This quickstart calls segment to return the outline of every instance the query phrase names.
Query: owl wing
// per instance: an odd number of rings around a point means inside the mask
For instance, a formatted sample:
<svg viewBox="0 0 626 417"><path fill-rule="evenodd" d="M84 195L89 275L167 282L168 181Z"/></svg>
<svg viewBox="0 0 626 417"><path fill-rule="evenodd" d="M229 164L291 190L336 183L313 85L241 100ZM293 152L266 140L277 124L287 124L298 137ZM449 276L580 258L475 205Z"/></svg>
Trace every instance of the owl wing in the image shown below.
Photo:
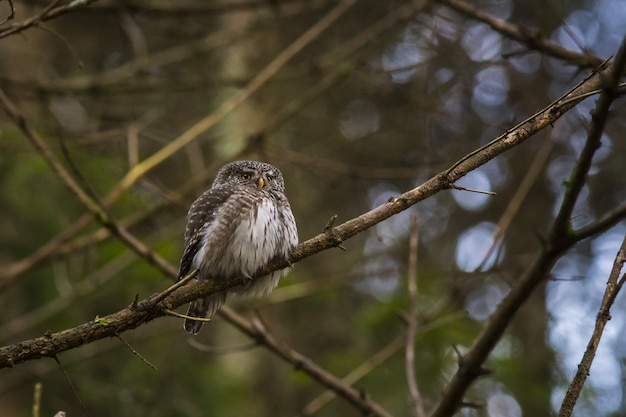
<svg viewBox="0 0 626 417"><path fill-rule="evenodd" d="M219 208L228 198L233 193L229 186L210 189L206 191L196 199L190 208L187 217L187 223L185 231L185 247L181 261L178 280L184 278L191 270L194 258L200 247L201 249L203 232L211 225Z"/></svg>

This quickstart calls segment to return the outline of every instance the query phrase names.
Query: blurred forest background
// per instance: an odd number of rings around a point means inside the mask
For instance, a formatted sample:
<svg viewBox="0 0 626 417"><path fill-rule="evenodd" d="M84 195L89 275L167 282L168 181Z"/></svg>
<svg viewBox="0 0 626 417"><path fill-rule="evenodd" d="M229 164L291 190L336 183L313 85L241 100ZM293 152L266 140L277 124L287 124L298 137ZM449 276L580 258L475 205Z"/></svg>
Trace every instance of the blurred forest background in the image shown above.
<svg viewBox="0 0 626 417"><path fill-rule="evenodd" d="M0 21L15 16L0 26L0 88L77 180L107 203L114 220L176 268L181 255L185 215L192 200L210 185L219 166L236 159L267 160L282 170L302 242L320 233L335 213L339 224L360 215L413 188L559 98L603 60L615 55L626 32L626 3L622 0L475 0L391 1L369 0L175 0L28 1L0 1ZM346 250L330 249L300 261L269 298L229 300L228 306L249 319L262 321L272 336L358 390L393 416L419 415L412 378L428 416L437 406L458 366L457 354L467 351L498 305L539 250L563 198L568 177L586 142L597 94L580 103L551 126L465 176L457 185L497 193L492 195L455 190L441 192L342 243ZM138 293L141 299L170 286L173 281L109 233L65 187L10 116L0 111L0 345L8 345L78 325L127 307ZM101 340L58 355L90 416L359 416L361 412L293 363L285 361L219 316L194 339L183 332L180 318L163 317L122 335L125 341L158 368L156 372L116 338ZM492 372L471 384L458 415L504 417L556 415L590 337L610 271L626 230L624 219L567 250L515 317L484 366ZM626 201L626 104L616 99L602 141L570 220L575 229L592 223ZM626 416L626 300L618 296L574 416ZM34 385L42 383L41 417L63 410L73 417L84 413L54 359L43 359L0 370L0 415L32 416ZM416 336L407 344L406 335L413 305L417 314ZM136 168L156 153L164 156L146 170ZM412 298L408 287L416 276L417 294ZM415 355L412 363L405 356L412 343Z"/></svg>

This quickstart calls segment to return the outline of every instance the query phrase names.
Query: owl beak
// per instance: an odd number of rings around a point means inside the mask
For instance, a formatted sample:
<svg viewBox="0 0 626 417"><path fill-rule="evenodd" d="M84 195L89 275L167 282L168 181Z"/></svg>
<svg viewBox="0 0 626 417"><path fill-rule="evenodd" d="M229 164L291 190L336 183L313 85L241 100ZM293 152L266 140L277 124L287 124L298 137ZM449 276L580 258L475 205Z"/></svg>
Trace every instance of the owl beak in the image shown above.
<svg viewBox="0 0 626 417"><path fill-rule="evenodd" d="M258 183L259 188L263 188L265 184L264 178L261 175L258 179L257 185Z"/></svg>

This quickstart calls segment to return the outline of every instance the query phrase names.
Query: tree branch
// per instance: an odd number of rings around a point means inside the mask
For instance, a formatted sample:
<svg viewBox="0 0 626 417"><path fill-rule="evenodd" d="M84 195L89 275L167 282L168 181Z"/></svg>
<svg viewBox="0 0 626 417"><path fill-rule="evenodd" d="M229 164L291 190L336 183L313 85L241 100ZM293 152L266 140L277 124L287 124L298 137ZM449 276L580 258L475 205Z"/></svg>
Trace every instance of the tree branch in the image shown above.
<svg viewBox="0 0 626 417"><path fill-rule="evenodd" d="M559 211L549 231L547 240L534 260L521 276L517 284L502 301L490 318L472 347L459 361L459 368L453 377L432 417L451 417L461 405L466 391L477 378L485 374L483 364L501 337L518 310L549 273L556 260L568 249L580 240L571 232L569 218L587 176L593 156L599 145L610 104L615 97L621 72L626 64L626 37L625 37L614 66L600 73L598 79L603 90L592 118L592 126L586 143L572 172L571 178Z"/></svg>
<svg viewBox="0 0 626 417"><path fill-rule="evenodd" d="M64 5L58 6L57 5L61 0L53 0L50 4L39 13L20 22L17 22L2 29L0 29L0 39L23 31L29 28L39 25L41 22L46 21L69 12L79 7L87 6L98 0L78 0L72 1Z"/></svg>
<svg viewBox="0 0 626 417"><path fill-rule="evenodd" d="M603 60L597 57L587 54L575 52L562 47L549 40L537 31L533 31L518 25L498 19L482 11L470 4L462 0L436 0L437 2L446 6L468 17L482 22L490 26L493 30L518 42L532 50L536 50L548 55L581 67L594 68L600 65Z"/></svg>
<svg viewBox="0 0 626 417"><path fill-rule="evenodd" d="M610 309L614 302L626 279L626 273L619 278L622 269L626 260L626 237L625 237L615 259L606 287L602 302L597 315L595 327L575 376L569 386L562 403L558 416L561 417L569 417L571 414L586 380L602 336L606 324L611 317L610 313Z"/></svg>
<svg viewBox="0 0 626 417"><path fill-rule="evenodd" d="M247 327L248 325L246 321L242 321L241 325L246 327L245 333L260 342L271 351L294 365L295 369L304 371L310 376L325 386L334 387L333 391L348 401L365 415L373 415L381 417L391 417L391 415L377 404L368 399L361 391L354 388L317 365L310 359L285 345L278 342L264 326L259 320L253 320L251 327Z"/></svg>
<svg viewBox="0 0 626 417"><path fill-rule="evenodd" d="M368 229L378 223L443 190L449 189L455 181L504 152L520 144L544 127L548 126L576 104L576 100L569 99L566 104L553 103L535 116L481 150L473 153L447 170L437 174L418 187L406 192L382 205L342 224L331 228L299 245L291 254L289 260L275 260L255 275L264 275L272 271L284 268L324 250L336 247L346 240ZM88 322L76 327L13 345L0 348L0 367L13 366L28 360L51 356L60 352L132 329L166 314L163 309L172 309L190 301L230 287L241 285L245 280L238 278L218 283L191 282L186 286L175 291L159 303L154 302L160 294L153 295L131 307L105 317L98 323ZM571 92L568 97L597 89L606 70L591 78ZM170 266L166 269L170 275L174 269Z"/></svg>
<svg viewBox="0 0 626 417"><path fill-rule="evenodd" d="M425 417L424 403L418 387L415 372L415 338L417 333L418 317L417 283L418 277L417 269L418 265L418 244L419 240L417 219L414 213L411 213L410 222L409 256L408 260L409 266L407 276L407 287L409 299L409 310L407 316L407 328L405 344L405 363L407 383L413 405L413 409L415 417Z"/></svg>
<svg viewBox="0 0 626 417"><path fill-rule="evenodd" d="M626 278L618 279L626 258L626 239L625 237L616 257L606 288L602 303L598 313L594 330L575 376L567 390L559 412L559 417L570 417L587 377L606 324L610 317L610 309ZM583 151L588 151L592 152L600 146L600 142L608 116L610 105L617 96L617 89L621 77L621 73L626 66L626 35L615 58L614 69L606 77L603 91L592 114L592 123L588 141ZM568 192L564 197L567 202L569 194L578 195L583 185L587 172L591 165L591 157L588 161L584 161L575 167L574 176L570 182ZM571 207L567 207L570 213L573 208L573 203L569 203ZM576 237L585 236L578 233Z"/></svg>
<svg viewBox="0 0 626 417"><path fill-rule="evenodd" d="M277 56L242 89L228 100L223 103L217 110L203 118L185 132L171 141L164 147L133 167L123 178L120 182L104 200L104 204L108 205L119 199L131 186L148 172L166 160L200 135L220 121L247 99L274 75L292 58L307 45L313 41L356 2L356 0L343 0ZM80 218L57 237L39 249L34 255L23 261L13 264L11 269L0 272L0 291L7 287L22 273L43 260L56 250L71 237L76 235L91 223L91 216L87 215ZM19 114L18 110L5 106L5 110L11 115ZM18 123L14 116L10 116Z"/></svg>

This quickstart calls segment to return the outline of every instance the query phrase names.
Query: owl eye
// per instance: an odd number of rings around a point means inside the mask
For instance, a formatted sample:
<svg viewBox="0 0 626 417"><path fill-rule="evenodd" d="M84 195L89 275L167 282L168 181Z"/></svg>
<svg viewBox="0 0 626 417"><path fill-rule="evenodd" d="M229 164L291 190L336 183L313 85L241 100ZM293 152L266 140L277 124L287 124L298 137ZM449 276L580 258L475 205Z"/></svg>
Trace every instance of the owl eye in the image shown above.
<svg viewBox="0 0 626 417"><path fill-rule="evenodd" d="M266 176L268 183L269 183L273 182L274 178L273 176L268 175Z"/></svg>
<svg viewBox="0 0 626 417"><path fill-rule="evenodd" d="M245 173L241 175L241 179L246 180L252 179L251 178L251 174L247 173Z"/></svg>

